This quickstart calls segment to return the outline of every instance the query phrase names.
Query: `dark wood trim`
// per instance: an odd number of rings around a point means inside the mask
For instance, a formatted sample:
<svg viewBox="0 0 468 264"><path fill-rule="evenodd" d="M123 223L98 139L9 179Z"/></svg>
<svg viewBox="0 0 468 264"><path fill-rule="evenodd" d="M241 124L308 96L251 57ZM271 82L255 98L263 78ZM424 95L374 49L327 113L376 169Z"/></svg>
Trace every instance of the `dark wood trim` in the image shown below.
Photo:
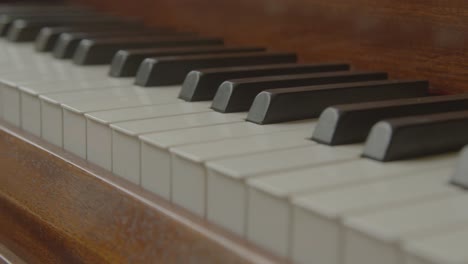
<svg viewBox="0 0 468 264"><path fill-rule="evenodd" d="M256 248L244 240L228 233L144 190L43 141L0 122L0 216L0 243L29 263L211 263L274 263L285 262Z"/></svg>

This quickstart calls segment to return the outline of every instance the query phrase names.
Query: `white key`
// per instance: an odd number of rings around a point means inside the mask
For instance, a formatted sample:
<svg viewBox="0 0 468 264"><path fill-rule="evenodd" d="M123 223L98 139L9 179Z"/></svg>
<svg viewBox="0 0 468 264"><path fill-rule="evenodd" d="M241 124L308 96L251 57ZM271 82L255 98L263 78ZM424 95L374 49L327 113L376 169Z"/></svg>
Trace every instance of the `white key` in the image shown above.
<svg viewBox="0 0 468 264"><path fill-rule="evenodd" d="M179 90L174 87L170 89L157 89L150 90L145 94L133 96L109 98L102 98L94 100L73 102L61 104L63 111L63 145L64 149L86 159L86 119L84 114L89 112L105 110L125 108L149 105L163 104L180 102L181 100L176 98L175 93Z"/></svg>
<svg viewBox="0 0 468 264"><path fill-rule="evenodd" d="M206 209L206 172L204 164L209 161L219 159L269 151L274 150L305 146L309 146L316 143L307 139L311 134L315 122L311 122L310 127L301 129L240 138L196 144L185 146L177 147L170 149L172 155L171 166L172 177L171 194L171 201L177 204L200 216L204 217Z"/></svg>
<svg viewBox="0 0 468 264"><path fill-rule="evenodd" d="M94 67L90 68L85 68L73 65L62 64L56 65L48 61L43 63L43 65L36 65L36 66L10 73L2 78L8 81L17 84L34 84L34 82L70 81L77 80L86 80L101 79L107 76L108 66L98 66L99 68ZM52 66L59 66L57 67L50 67Z"/></svg>
<svg viewBox="0 0 468 264"><path fill-rule="evenodd" d="M310 146L303 147L258 154L246 155L242 157L237 157L212 161L206 163L207 171L207 218L211 221L233 232L241 235L245 235L246 217L247 188L244 181L250 177L264 175L276 172L328 164L354 159L358 158L361 151L361 145L351 145L333 148L311 143Z"/></svg>
<svg viewBox="0 0 468 264"><path fill-rule="evenodd" d="M125 90L129 90L128 88L131 84L132 80L128 79L113 79L105 77L100 80L86 80L68 81L64 81L48 83L41 83L29 86L19 86L21 101L21 107L20 111L21 115L21 127L26 131L38 136L41 136L41 104L39 96L40 95L62 102L69 101L65 99L61 100L59 96L68 97L72 100L78 100L78 99L86 96L89 98L106 96L106 92L109 93L107 87L118 86L125 86ZM97 92L101 90L101 95L97 94L93 94L93 92ZM70 91L75 91L78 90L79 92L70 93ZM67 92L55 93L58 91L65 91ZM55 92L51 94L48 92Z"/></svg>
<svg viewBox="0 0 468 264"><path fill-rule="evenodd" d="M127 87L128 92L124 92L125 88L113 88L108 91L118 90L123 96L107 97L102 93L103 98L87 99L82 96L76 95L80 100L75 101L73 98L74 93L65 95L59 99L65 103L54 100L53 96L40 95L42 114L41 118L42 126L41 134L44 139L59 146L63 146L67 150L83 158L86 158L86 122L85 113L96 111L158 104L178 102L180 100L176 98L179 90L178 86L158 89L147 89L139 87L134 87L134 89ZM95 91L88 94L93 94L100 91ZM139 92L130 92L135 89ZM127 94L136 94L131 96Z"/></svg>
<svg viewBox="0 0 468 264"><path fill-rule="evenodd" d="M11 84L5 81L0 81L1 105L2 111L2 118L9 123L19 127L21 123L20 104L20 95L14 84Z"/></svg>
<svg viewBox="0 0 468 264"><path fill-rule="evenodd" d="M310 120L287 122L278 124L260 125L248 122L243 122L192 128L145 134L138 136L142 142L141 147L141 186L167 199L171 199L171 169L172 157L168 149L173 147L197 143L221 140L224 139L242 137L253 135L264 134L297 129L311 129L311 123Z"/></svg>
<svg viewBox="0 0 468 264"><path fill-rule="evenodd" d="M10 81L10 78L5 78L0 81L0 92L2 96L0 99L0 108L2 108L2 118L8 122L14 125L19 127L21 124L21 96L19 91L18 86L21 82ZM28 72L25 72L21 75L28 75Z"/></svg>
<svg viewBox="0 0 468 264"><path fill-rule="evenodd" d="M112 133L109 125L113 123L134 120L138 120L151 118L173 116L185 114L213 111L209 108L211 104L210 102L198 102L190 103L185 102L181 103L165 104L130 108L92 112L85 114L86 119L87 159L91 162L100 166L108 170L112 170L112 161L111 157L112 149Z"/></svg>
<svg viewBox="0 0 468 264"><path fill-rule="evenodd" d="M444 166L451 166L455 159L453 154L433 158L389 163L383 163L365 159L360 159L324 166L281 172L261 177L255 177L247 181L249 186L248 229L247 235L249 239L284 256L288 251L288 239L290 235L290 231L292 206L291 201L305 193L312 195L317 192L321 192L338 188L344 188L368 181L374 181L389 177L393 178L399 175L410 175L422 170L428 170ZM304 253L312 254L326 253L318 250ZM334 263L330 261L320 261L317 263ZM268 219L269 225L260 224ZM267 212L276 211L274 216ZM305 263L304 258L300 262ZM277 227L272 230L271 226Z"/></svg>
<svg viewBox="0 0 468 264"><path fill-rule="evenodd" d="M19 90L21 86L28 86L23 88L23 91L33 93L33 87L49 87L54 86L56 82L58 86L64 86L73 82L81 83L84 79L88 80L83 83L88 83L92 80L99 79L103 79L104 75L100 75L96 73L104 73L101 65L100 71L95 72L88 70L67 70L63 72L59 72L46 69L40 72L38 69L34 69L26 71L21 71L14 74L7 74L3 76L0 87L0 92L2 96L0 99L0 108L2 108L2 115L5 120L17 126L21 126L21 91ZM31 110L29 106L37 108L39 106L38 102L31 102L30 98L25 98L25 110ZM35 134L38 135L37 125L29 130ZM29 129L29 123L24 126ZM34 120L31 125L35 125ZM32 120L28 119L25 122Z"/></svg>
<svg viewBox="0 0 468 264"><path fill-rule="evenodd" d="M465 249L468 241L468 226L466 225L461 226L455 225L451 229L436 235L428 236L407 241L403 244L404 258L404 264L455 264L468 263L468 251Z"/></svg>
<svg viewBox="0 0 468 264"><path fill-rule="evenodd" d="M360 263L358 264L377 263L388 264L401 263L403 255L401 248L401 243L409 240L439 232L452 226L463 223L468 223L468 210L464 210L468 201L468 195L463 191L457 188L453 187L453 194L448 197L425 201L420 201L420 203L393 208L386 208L384 210L358 215L353 217L345 218L344 223L345 228L343 245L344 263L349 264Z"/></svg>
<svg viewBox="0 0 468 264"><path fill-rule="evenodd" d="M300 263L340 263L340 243L343 239L341 221L346 216L368 211L381 209L432 197L442 196L453 191L453 187L446 185L452 172L451 166L447 167L449 163L445 161L436 162L439 166L429 163L426 169L420 166L422 171L404 169L400 172L395 172L385 175L385 172L376 172L383 180L366 183L345 185L333 189L317 190L290 196L292 200L292 206L287 200L268 195L260 189L253 189L249 196L249 224L248 229L249 239L264 245L272 245L264 239L275 237L285 245L290 244L289 254L294 261ZM269 208L287 208L288 212L283 211L271 219L285 219L289 227L291 223L292 230L285 229L281 232L269 229L273 233L263 238L258 236L268 229L260 226L260 222L266 219L260 214ZM279 222L273 221L268 223L275 227ZM253 211L262 205L266 207L258 211ZM342 178L346 178L347 174L342 174ZM280 248L285 252L289 248Z"/></svg>
<svg viewBox="0 0 468 264"><path fill-rule="evenodd" d="M140 184L140 157L141 151L138 136L142 134L147 133L180 129L195 127L238 122L242 122L246 115L245 113L237 113L225 114L214 112L208 112L177 116L133 121L111 124L112 132L112 171L116 174L136 184Z"/></svg>

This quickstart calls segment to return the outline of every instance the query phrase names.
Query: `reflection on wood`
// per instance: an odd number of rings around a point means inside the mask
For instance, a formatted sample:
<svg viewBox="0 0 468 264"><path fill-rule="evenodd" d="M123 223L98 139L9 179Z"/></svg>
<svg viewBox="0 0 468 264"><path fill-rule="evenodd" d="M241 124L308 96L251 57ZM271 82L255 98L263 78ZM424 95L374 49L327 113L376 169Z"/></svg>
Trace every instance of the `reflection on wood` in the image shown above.
<svg viewBox="0 0 468 264"><path fill-rule="evenodd" d="M190 215L132 184L125 182L66 153L36 138L30 137L4 124L0 124L0 165L2 169L0 176L0 241L9 249L29 263L253 263L278 261L254 248L242 241Z"/></svg>

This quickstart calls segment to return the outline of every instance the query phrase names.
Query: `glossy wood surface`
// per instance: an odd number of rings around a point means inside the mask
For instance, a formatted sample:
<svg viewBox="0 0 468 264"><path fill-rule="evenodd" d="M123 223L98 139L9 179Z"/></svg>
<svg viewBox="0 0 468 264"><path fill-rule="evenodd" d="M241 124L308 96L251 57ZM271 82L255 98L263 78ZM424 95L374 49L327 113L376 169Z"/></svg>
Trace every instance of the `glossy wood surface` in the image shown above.
<svg viewBox="0 0 468 264"><path fill-rule="evenodd" d="M0 229L0 243L28 263L234 263L262 263L281 262L246 243L189 214L130 183L124 181L88 164L82 160L64 152L40 140L0 123Z"/></svg>
<svg viewBox="0 0 468 264"><path fill-rule="evenodd" d="M312 62L333 61L346 61L361 69L388 71L393 78L429 79L434 89L449 92L468 91L468 1L464 0L281 0L221 0L217 1L205 0L140 0L130 1L122 0L75 0L101 9L144 18L149 24L169 26L184 30L191 30L212 36L223 36L230 44L264 45L277 50L297 51L302 61Z"/></svg>
<svg viewBox="0 0 468 264"><path fill-rule="evenodd" d="M264 263L281 261L224 232L135 186L121 180L35 138L30 137L4 124L0 124L0 222L0 243L29 263L252 263ZM452 93L468 91L468 1L463 0L231 0L69 0L71 2L94 6L101 10L142 18L150 25L168 26L185 31L195 31L207 36L223 37L230 45L264 45L274 50L298 52L301 62L350 62L356 69L386 71L394 78L429 79L433 90Z"/></svg>

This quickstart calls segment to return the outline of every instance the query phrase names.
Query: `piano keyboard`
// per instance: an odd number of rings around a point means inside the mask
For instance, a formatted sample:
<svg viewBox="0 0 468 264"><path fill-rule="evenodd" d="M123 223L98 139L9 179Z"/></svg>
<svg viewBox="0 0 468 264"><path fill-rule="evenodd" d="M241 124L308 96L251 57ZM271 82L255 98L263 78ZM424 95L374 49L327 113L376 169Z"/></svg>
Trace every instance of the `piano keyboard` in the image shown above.
<svg viewBox="0 0 468 264"><path fill-rule="evenodd" d="M357 71L345 63L298 63L295 53L270 51L263 47L225 47L222 39L161 28L147 28L135 21L118 19L75 7L59 6L0 6L1 23L0 60L0 115L3 120L95 164L184 208L196 215L295 263L400 264L468 263L468 254L464 247L468 240L468 197L463 188L468 187L468 148L460 156L456 152L468 143L468 95L435 96L430 94L428 81L420 80L389 80L385 72Z"/></svg>

